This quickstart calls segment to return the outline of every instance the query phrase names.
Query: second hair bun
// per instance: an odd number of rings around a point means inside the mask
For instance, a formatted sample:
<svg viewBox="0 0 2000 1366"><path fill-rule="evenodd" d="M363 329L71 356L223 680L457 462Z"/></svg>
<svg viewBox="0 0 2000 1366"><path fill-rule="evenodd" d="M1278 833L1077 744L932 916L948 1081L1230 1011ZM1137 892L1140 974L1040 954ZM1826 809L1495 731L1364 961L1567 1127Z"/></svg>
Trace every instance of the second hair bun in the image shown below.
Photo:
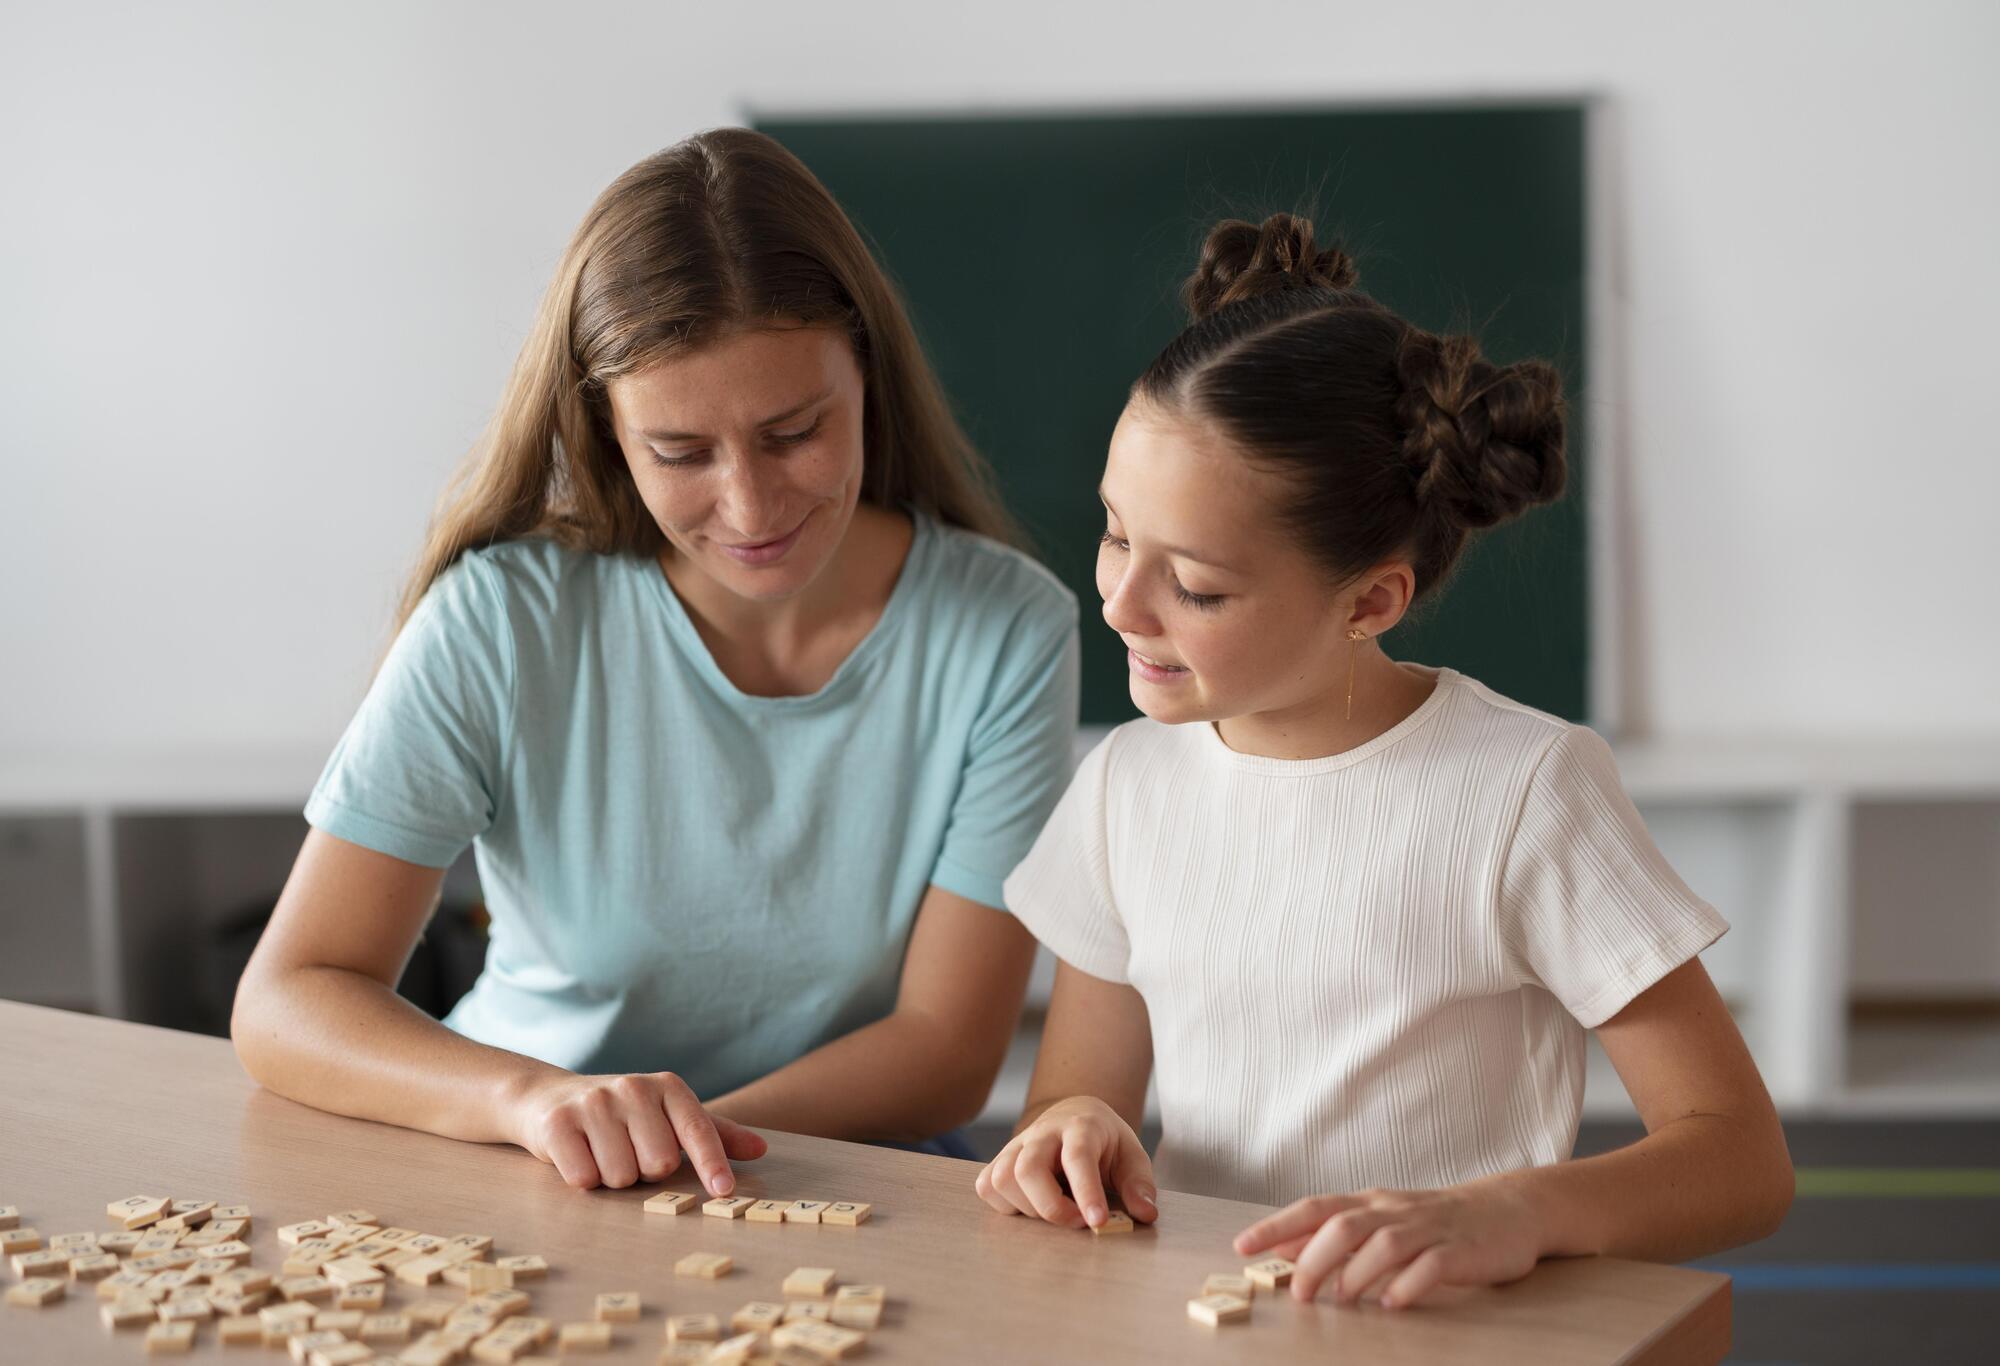
<svg viewBox="0 0 2000 1366"><path fill-rule="evenodd" d="M1296 289L1348 289L1358 282L1358 272L1352 258L1337 247L1320 248L1315 244L1311 220L1288 213L1276 213L1259 225L1232 218L1215 226L1204 243L1199 264L1183 287L1183 300L1197 320L1240 300Z"/></svg>

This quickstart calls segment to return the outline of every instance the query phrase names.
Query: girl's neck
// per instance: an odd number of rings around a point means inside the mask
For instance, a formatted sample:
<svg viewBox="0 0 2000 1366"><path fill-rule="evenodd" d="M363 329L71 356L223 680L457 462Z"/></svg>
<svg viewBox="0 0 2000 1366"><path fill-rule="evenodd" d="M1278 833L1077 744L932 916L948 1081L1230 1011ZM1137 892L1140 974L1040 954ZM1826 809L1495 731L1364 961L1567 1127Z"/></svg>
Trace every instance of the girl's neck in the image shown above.
<svg viewBox="0 0 2000 1366"><path fill-rule="evenodd" d="M1304 760L1334 756L1365 744L1407 719L1432 695L1439 681L1435 673L1388 659L1376 643L1362 647L1355 661L1352 717L1347 716L1348 681L1346 668L1339 669L1330 686L1283 709L1232 717L1213 723L1224 744L1238 753L1287 760Z"/></svg>

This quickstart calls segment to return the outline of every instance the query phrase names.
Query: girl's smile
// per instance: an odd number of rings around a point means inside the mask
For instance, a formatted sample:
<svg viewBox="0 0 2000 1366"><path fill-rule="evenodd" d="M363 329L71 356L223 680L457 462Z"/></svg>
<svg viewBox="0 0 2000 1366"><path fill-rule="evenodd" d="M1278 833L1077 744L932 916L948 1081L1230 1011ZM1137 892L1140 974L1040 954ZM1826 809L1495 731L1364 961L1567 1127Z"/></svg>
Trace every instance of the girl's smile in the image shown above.
<svg viewBox="0 0 2000 1366"><path fill-rule="evenodd" d="M1188 678L1191 672L1184 666L1166 664L1154 659L1128 646L1128 664L1132 673L1145 682L1156 684L1169 684Z"/></svg>

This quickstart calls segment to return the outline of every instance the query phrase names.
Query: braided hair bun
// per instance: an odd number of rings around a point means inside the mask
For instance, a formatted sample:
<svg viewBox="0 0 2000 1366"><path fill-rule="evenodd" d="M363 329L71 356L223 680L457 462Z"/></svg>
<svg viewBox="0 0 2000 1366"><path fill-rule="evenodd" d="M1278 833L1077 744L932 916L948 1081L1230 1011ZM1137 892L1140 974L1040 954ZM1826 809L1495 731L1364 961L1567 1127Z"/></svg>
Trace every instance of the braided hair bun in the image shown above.
<svg viewBox="0 0 2000 1366"><path fill-rule="evenodd" d="M1268 216L1260 226L1234 219L1219 223L1207 236L1196 270L1183 287L1183 300L1195 320L1235 302L1290 290L1311 289L1347 290L1358 282L1358 272L1352 259L1338 247L1316 248L1311 221L1285 212Z"/></svg>
<svg viewBox="0 0 2000 1366"><path fill-rule="evenodd" d="M1396 361L1403 392L1397 406L1404 455L1415 474L1418 500L1472 530L1489 527L1561 496L1566 480L1564 405L1560 377L1552 365L1534 359L1498 368L1482 358L1477 341L1467 336L1438 336L1411 326L1404 337Z"/></svg>

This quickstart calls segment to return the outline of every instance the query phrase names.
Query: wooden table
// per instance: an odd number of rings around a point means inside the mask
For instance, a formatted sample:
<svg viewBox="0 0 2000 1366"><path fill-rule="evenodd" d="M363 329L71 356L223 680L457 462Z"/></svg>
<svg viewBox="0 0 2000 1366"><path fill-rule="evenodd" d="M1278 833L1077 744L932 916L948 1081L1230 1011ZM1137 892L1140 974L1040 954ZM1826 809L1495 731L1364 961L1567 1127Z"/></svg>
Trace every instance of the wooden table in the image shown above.
<svg viewBox="0 0 2000 1366"><path fill-rule="evenodd" d="M750 1300L780 1300L780 1280L797 1265L836 1267L842 1282L885 1284L890 1308L859 1359L940 1362L1077 1362L1336 1361L1344 1363L1715 1363L1728 1348L1731 1297L1725 1276L1595 1257L1546 1262L1524 1281L1399 1314L1259 1297L1250 1323L1213 1329L1189 1321L1184 1308L1207 1274L1241 1269L1229 1240L1264 1207L1163 1191L1157 1228L1101 1237L992 1213L974 1197L972 1163L773 1132L768 1156L738 1168L741 1194L872 1202L875 1216L860 1227L777 1225L643 1214L641 1203L661 1186L577 1193L519 1149L473 1145L317 1112L256 1088L223 1040L0 1002L0 1200L45 1235L107 1229L106 1202L138 1193L251 1205L255 1267L278 1270L277 1226L358 1207L420 1232L492 1234L495 1254L542 1253L554 1271L531 1290L535 1313L560 1323L588 1318L598 1291L639 1290L645 1317L616 1329L618 1346L602 1362L653 1363L668 1313L731 1312ZM0 1363L56 1364L145 1360L139 1332L104 1330L90 1285L43 1310L0 1304ZM729 1253L737 1270L719 1282L675 1278L672 1263L692 1250ZM276 1350L221 1348L213 1326L203 1326L192 1361L286 1362ZM418 1299L419 1291L394 1286L389 1307ZM665 1188L698 1189L685 1171Z"/></svg>

